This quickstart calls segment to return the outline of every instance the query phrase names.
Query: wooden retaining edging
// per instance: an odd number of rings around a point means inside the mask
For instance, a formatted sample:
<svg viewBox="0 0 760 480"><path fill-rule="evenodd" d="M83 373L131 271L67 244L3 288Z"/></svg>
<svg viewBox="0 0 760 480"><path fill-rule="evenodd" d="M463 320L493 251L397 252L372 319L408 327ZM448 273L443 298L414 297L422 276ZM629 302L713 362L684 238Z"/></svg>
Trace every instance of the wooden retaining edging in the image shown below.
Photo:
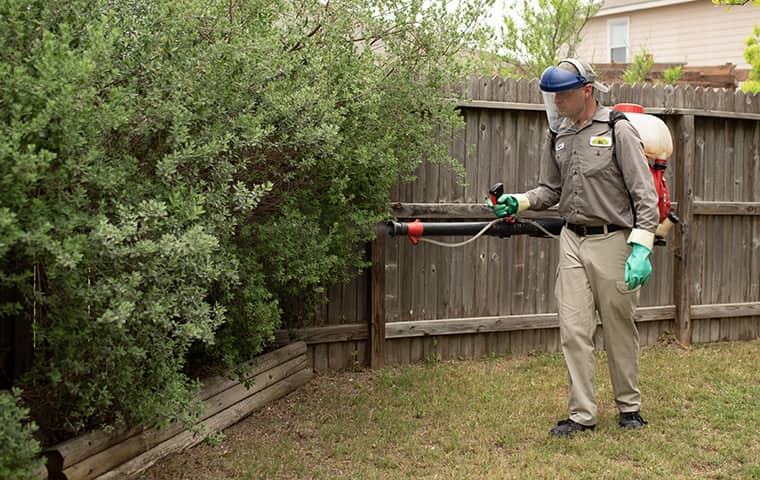
<svg viewBox="0 0 760 480"><path fill-rule="evenodd" d="M137 427L124 431L110 434L100 431L91 432L61 443L45 451L50 478L74 480L133 478L162 458L200 443L206 436L201 433L194 433L175 423L161 429L150 427ZM261 356L244 366L251 369L245 381L249 386L223 375L204 380L202 389L196 398L204 402L204 410L197 425L200 432L216 432L236 423L263 406L297 389L312 377L313 373L305 342L297 342Z"/></svg>

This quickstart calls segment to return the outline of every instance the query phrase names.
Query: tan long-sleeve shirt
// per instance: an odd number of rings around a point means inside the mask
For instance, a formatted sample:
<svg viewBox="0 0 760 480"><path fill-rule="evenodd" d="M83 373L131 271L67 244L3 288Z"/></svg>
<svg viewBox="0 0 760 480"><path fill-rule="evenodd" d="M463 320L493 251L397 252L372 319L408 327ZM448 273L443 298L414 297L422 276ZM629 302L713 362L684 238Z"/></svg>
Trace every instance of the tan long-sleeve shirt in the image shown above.
<svg viewBox="0 0 760 480"><path fill-rule="evenodd" d="M559 213L567 222L592 226L608 224L641 229L654 233L659 223L658 198L639 134L628 121L620 121L615 124L614 148L609 120L611 108L598 106L593 118L579 129L575 128L569 120L565 119L555 139L553 152L551 146L551 134L547 132L541 160L539 186L525 193L530 203L530 208L536 210L545 209L559 202ZM635 210L635 226L632 206Z"/></svg>

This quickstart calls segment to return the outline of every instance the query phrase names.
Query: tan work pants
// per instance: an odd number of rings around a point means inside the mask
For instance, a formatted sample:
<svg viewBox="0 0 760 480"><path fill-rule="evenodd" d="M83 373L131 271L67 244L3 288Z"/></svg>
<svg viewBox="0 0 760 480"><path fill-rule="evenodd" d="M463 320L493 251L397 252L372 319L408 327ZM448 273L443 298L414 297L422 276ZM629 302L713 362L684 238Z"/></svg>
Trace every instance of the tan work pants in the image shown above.
<svg viewBox="0 0 760 480"><path fill-rule="evenodd" d="M555 292L558 304L561 344L568 371L570 387L569 403L570 419L585 426L597 424L598 411L595 399L594 388L595 371L593 338L596 327L594 311L598 311L602 323L609 370L617 407L622 412L632 412L640 410L640 393L638 386L640 345L634 316L639 300L640 287L630 291L623 280L625 263L631 249L626 243L628 229L605 234L581 236L563 227L560 237L560 255Z"/></svg>

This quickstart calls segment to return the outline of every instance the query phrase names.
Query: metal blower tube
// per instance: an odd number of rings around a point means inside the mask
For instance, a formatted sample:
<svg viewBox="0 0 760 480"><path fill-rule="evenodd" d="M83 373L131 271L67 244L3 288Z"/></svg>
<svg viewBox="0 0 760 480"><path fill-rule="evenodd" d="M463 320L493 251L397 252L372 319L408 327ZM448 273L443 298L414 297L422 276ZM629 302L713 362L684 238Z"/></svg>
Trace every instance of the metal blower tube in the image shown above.
<svg viewBox="0 0 760 480"><path fill-rule="evenodd" d="M481 231L489 222L422 222L422 236L457 236L474 235ZM546 234L534 225L517 220L513 222L505 221L494 224L485 234L502 238L509 237L513 235L527 235L535 237L546 237ZM553 234L559 234L564 223L563 219L555 217L531 219ZM409 223L389 221L387 225L387 232L389 236L407 235L409 231Z"/></svg>

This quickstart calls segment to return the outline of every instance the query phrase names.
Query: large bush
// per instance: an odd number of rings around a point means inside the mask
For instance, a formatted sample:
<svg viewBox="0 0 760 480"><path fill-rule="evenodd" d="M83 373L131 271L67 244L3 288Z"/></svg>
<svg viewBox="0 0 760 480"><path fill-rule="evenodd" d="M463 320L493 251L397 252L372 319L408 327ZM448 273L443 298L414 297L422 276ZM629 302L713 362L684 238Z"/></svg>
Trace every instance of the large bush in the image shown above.
<svg viewBox="0 0 760 480"><path fill-rule="evenodd" d="M4 480L25 480L29 478L34 478L34 474L41 465L41 461L39 457L40 449L39 442L32 436L38 427L28 419L29 412L27 408L19 407L20 391L16 391L11 394L0 393L0 446L0 477Z"/></svg>
<svg viewBox="0 0 760 480"><path fill-rule="evenodd" d="M384 217L390 186L409 175L422 160L445 161L449 153L435 141L435 132L447 132L459 122L443 88L458 76L457 51L478 37L473 26L486 0L473 0L453 11L418 0L285 1L281 0L74 0L67 2L0 0L0 225L0 290L10 293L0 303L0 316L24 316L35 326L35 366L25 385L38 400L37 411L56 412L54 417L39 416L47 428L75 432L86 427L182 417L191 414L195 382L184 372L190 351L233 364L262 350L275 328L297 316L287 305L312 305L322 299L325 285L346 278L364 264L360 244L373 236L373 225Z"/></svg>

